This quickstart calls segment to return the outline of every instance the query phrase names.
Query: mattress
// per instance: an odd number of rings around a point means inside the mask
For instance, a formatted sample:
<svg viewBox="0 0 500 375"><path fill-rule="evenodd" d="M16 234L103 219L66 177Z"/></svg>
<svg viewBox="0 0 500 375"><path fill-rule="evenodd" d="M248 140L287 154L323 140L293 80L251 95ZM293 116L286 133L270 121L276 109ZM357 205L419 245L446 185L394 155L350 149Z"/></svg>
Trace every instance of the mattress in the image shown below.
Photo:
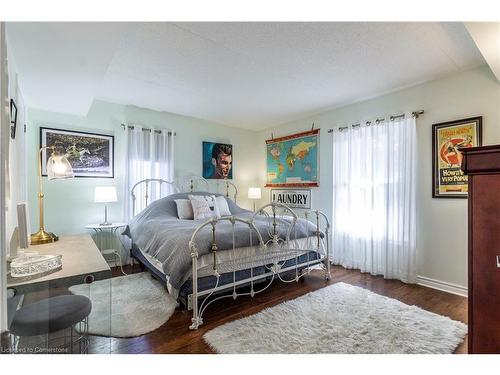
<svg viewBox="0 0 500 375"><path fill-rule="evenodd" d="M252 259L252 263L251 267L256 267L263 266L270 263L268 259L255 259L255 255L262 251L257 246L250 246L231 249L217 252L217 264L238 263L239 260L244 260ZM300 252L294 251L290 252L281 260L289 260L302 255L306 254L312 250L317 249L317 236L312 236L291 241L291 247L295 249L300 249ZM137 248L145 259L160 273L165 277L167 289L174 298L178 298L179 290L170 285L169 276L164 274L162 263L157 259L138 248ZM213 254L204 254L198 258L198 278L201 278L213 275ZM182 284L192 277L192 269L183 277ZM239 268L238 266L235 270L243 270L249 268L244 261ZM320 253L323 254L324 247L320 246ZM221 273L225 272L222 269Z"/></svg>

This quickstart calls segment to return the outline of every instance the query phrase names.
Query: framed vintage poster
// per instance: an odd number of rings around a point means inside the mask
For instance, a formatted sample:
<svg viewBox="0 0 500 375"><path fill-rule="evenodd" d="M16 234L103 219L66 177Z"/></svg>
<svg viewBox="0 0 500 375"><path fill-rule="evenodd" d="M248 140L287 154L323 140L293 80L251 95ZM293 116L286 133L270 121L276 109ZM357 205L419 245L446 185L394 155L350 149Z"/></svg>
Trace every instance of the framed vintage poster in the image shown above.
<svg viewBox="0 0 500 375"><path fill-rule="evenodd" d="M465 119L434 124L432 128L432 133L433 187L433 198L467 198L468 194L468 178L461 170L462 155L459 148L482 146L482 116Z"/></svg>
<svg viewBox="0 0 500 375"><path fill-rule="evenodd" d="M267 178L266 187L319 187L319 137L320 129L308 131L283 137L266 140Z"/></svg>
<svg viewBox="0 0 500 375"><path fill-rule="evenodd" d="M75 177L114 178L114 137L110 135L91 133L41 127L40 130L40 147L49 146L54 146L57 152L65 155L72 167ZM42 175L46 177L46 162L50 156L50 152L43 151L42 156Z"/></svg>
<svg viewBox="0 0 500 375"><path fill-rule="evenodd" d="M311 189L270 189L271 198L271 202L285 204L290 207L293 208L311 209Z"/></svg>
<svg viewBox="0 0 500 375"><path fill-rule="evenodd" d="M208 179L232 179L233 171L233 146L229 144L209 142L204 141L202 144L203 169L202 174L203 178Z"/></svg>

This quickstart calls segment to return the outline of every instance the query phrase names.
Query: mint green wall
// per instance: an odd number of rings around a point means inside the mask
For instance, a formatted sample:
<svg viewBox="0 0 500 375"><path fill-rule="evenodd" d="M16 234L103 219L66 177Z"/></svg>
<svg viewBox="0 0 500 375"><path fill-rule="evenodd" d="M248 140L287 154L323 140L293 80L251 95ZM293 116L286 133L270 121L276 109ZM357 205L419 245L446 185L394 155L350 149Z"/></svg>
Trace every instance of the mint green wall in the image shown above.
<svg viewBox="0 0 500 375"><path fill-rule="evenodd" d="M108 205L108 214L112 221L122 221L122 203L127 196L124 191L125 156L124 133L121 123L130 123L159 128L173 129L177 134L175 141L175 177L179 178L192 173L200 175L202 166L202 141L206 140L234 144L234 181L239 189L238 203L244 207L251 208L251 204L246 199L246 190L257 182L257 170L252 157L256 152L257 132L229 127L175 114L154 111L131 106L126 106L99 101L95 101L86 117L55 113L34 109L28 110L27 148L28 170L28 199L30 208L31 230L35 231L38 227L37 180L37 154L39 146L39 127L42 126L115 135L115 179L77 178L70 180L49 181L44 177L45 203L45 225L47 229L60 235L86 233L84 224L101 222L103 218L104 206L93 202L94 186L116 185L119 201Z"/></svg>

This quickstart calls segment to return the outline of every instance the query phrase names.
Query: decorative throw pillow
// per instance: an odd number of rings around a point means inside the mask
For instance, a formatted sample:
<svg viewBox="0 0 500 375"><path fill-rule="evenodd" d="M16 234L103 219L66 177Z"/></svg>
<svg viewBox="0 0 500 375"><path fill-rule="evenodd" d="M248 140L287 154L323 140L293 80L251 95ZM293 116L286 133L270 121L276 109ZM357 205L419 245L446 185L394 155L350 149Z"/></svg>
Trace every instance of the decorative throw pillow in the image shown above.
<svg viewBox="0 0 500 375"><path fill-rule="evenodd" d="M229 209L228 204L225 197L223 196L218 196L215 198L217 206L219 210L220 216L229 216L231 215L231 211Z"/></svg>
<svg viewBox="0 0 500 375"><path fill-rule="evenodd" d="M204 196L188 195L189 199L191 202L195 221L196 220L205 219L209 219L215 217L220 217L220 213L216 201L215 196L211 195L212 196Z"/></svg>
<svg viewBox="0 0 500 375"><path fill-rule="evenodd" d="M175 201L177 208L177 214L179 219L186 219L190 220L194 219L194 215L192 205L190 200L188 199L176 199Z"/></svg>

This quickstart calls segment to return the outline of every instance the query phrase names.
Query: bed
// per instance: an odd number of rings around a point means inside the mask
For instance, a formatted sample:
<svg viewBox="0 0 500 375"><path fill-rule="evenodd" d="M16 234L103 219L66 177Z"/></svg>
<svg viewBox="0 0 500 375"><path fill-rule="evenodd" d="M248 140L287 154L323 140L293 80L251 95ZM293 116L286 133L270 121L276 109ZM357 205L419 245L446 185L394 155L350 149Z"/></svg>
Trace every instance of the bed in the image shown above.
<svg viewBox="0 0 500 375"><path fill-rule="evenodd" d="M252 296L267 289L274 280L278 279L284 282L295 282L319 265L324 271L324 277L330 279L329 244L329 221L321 211L304 211L301 219L290 207L275 203L268 204L253 212L239 207L229 196L230 185L226 183L226 193L215 193L197 190L192 180L188 192L176 192L181 189L170 189L167 195L149 203L130 221L124 233L131 239L130 249L132 257L141 263L152 275L165 284L170 294L177 298L184 307L193 312L191 329L197 329L203 322L202 318L209 304L222 298L235 298L245 295ZM222 196L227 202L231 215L205 220L182 220L178 218L175 199L187 199L189 194ZM147 180L147 184L173 184L163 180ZM137 204L137 194L132 192L133 201ZM201 181L204 191L209 184ZM148 197L148 188L142 190Z"/></svg>

